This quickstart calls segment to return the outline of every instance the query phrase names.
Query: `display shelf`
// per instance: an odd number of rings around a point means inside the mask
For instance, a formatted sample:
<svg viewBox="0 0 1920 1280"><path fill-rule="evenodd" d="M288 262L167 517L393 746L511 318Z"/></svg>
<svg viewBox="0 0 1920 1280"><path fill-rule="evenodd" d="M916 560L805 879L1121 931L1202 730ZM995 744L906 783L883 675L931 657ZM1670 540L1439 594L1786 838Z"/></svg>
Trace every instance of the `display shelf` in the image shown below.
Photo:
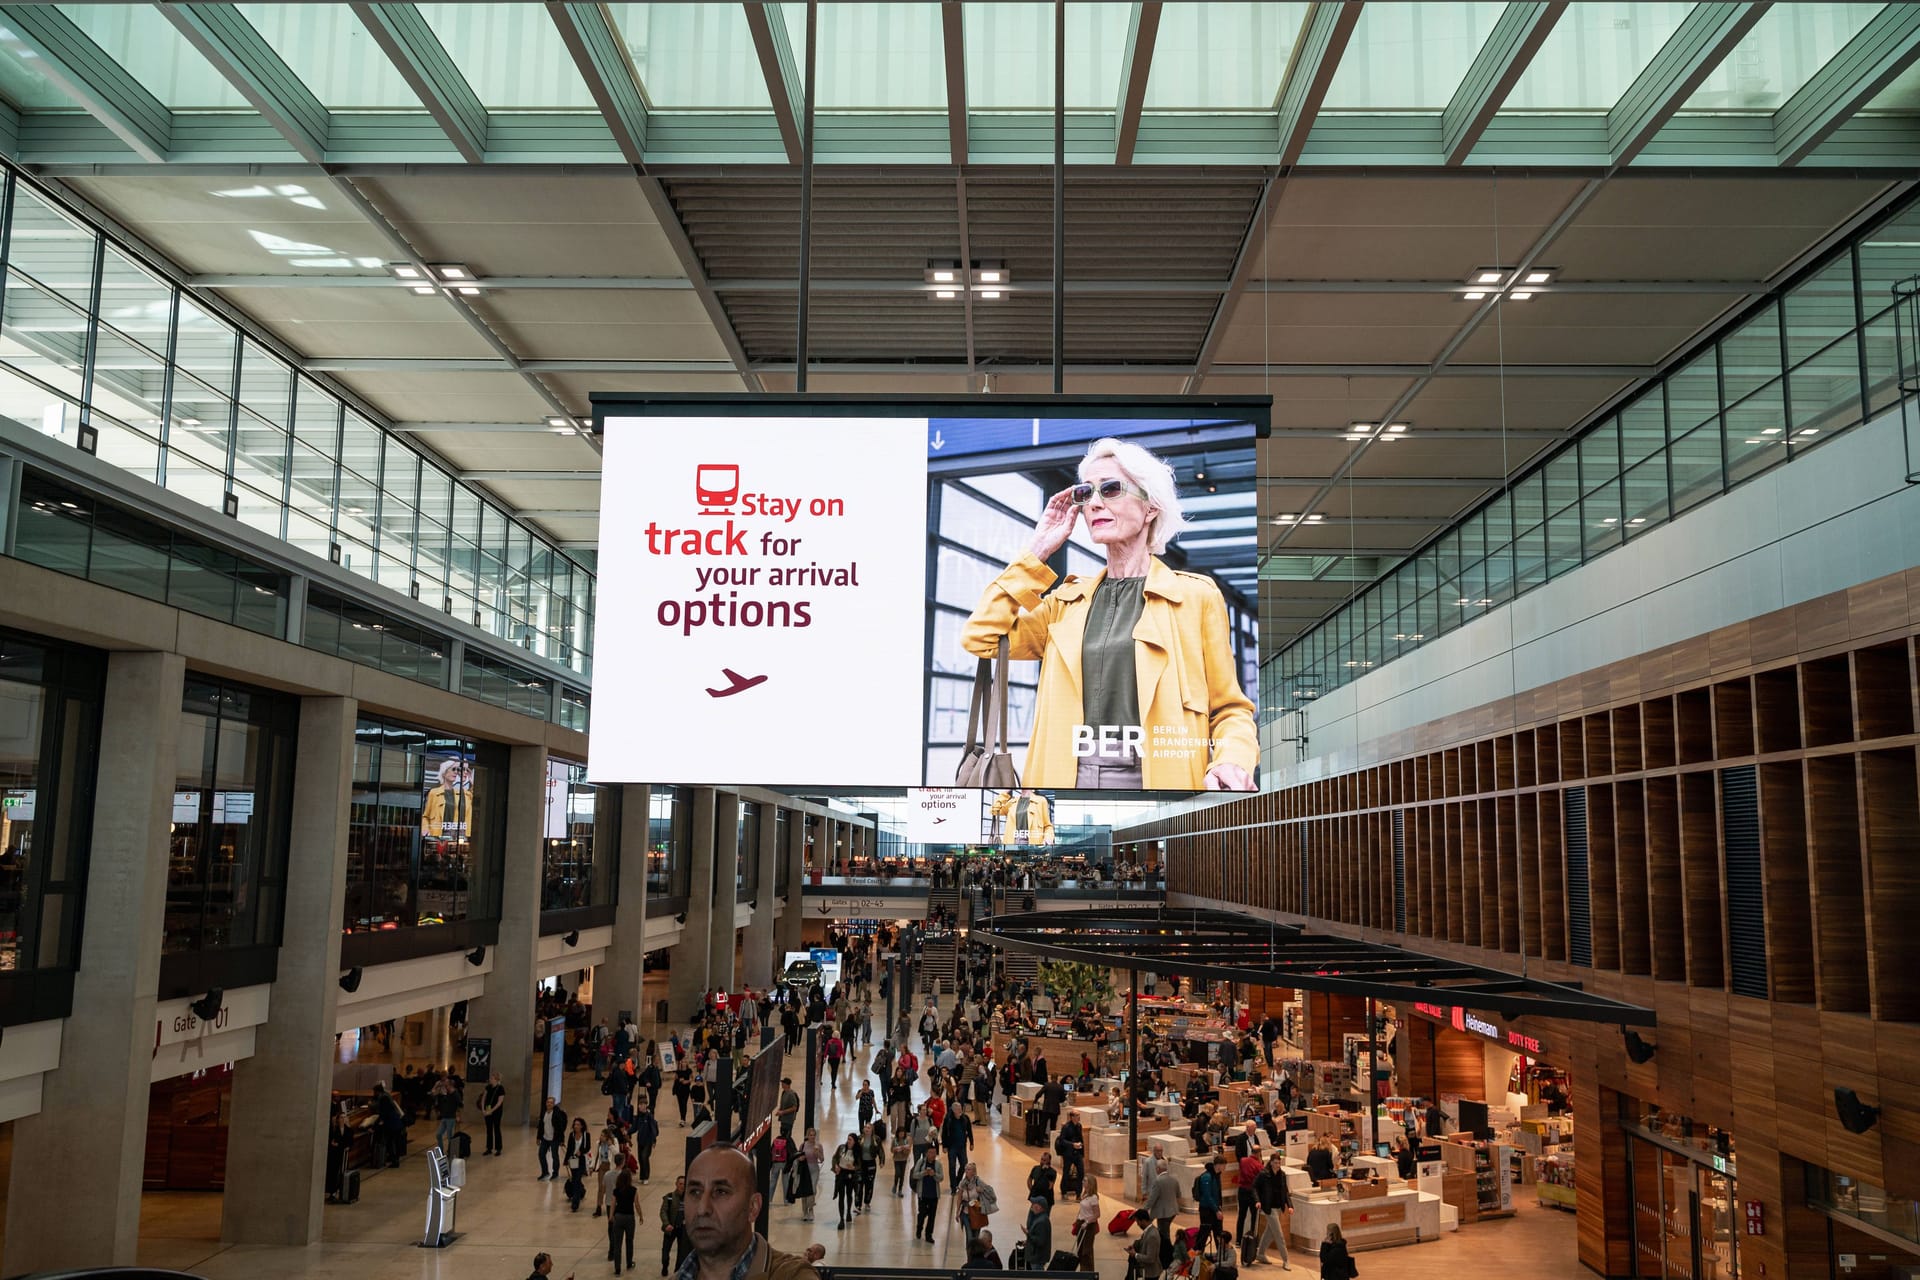
<svg viewBox="0 0 1920 1280"><path fill-rule="evenodd" d="M1856 702L1856 718L1860 739L1864 741L1908 735L1914 732L1913 686L1910 664L1910 644L1903 640L1856 650L1853 654L1853 680Z"/></svg>
<svg viewBox="0 0 1920 1280"><path fill-rule="evenodd" d="M1726 963L1722 921L1724 908L1718 829L1718 806L1715 774L1698 772L1679 775L1680 857L1685 896L1684 909L1688 979L1694 986L1717 989L1725 986Z"/></svg>
<svg viewBox="0 0 1920 1280"><path fill-rule="evenodd" d="M1539 895L1544 926L1543 953L1546 959L1560 961L1567 960L1567 918L1565 876L1565 864L1560 852L1564 848L1561 791L1547 791L1538 796L1541 886Z"/></svg>
<svg viewBox="0 0 1920 1280"><path fill-rule="evenodd" d="M1828 1010L1865 1013L1869 1007L1865 904L1862 872L1856 760L1850 755L1810 757L1805 763L1810 842L1811 896L1815 914L1818 985L1821 1006Z"/></svg>
<svg viewBox="0 0 1920 1280"><path fill-rule="evenodd" d="M1585 766L1582 776L1602 776L1614 773L1614 749L1610 711L1600 711L1584 717Z"/></svg>
<svg viewBox="0 0 1920 1280"><path fill-rule="evenodd" d="M1642 766L1643 754L1642 750L1640 704L1630 704L1611 709L1611 735L1613 758L1613 772L1628 773L1638 771Z"/></svg>
<svg viewBox="0 0 1920 1280"><path fill-rule="evenodd" d="M1649 975L1652 971L1652 949L1650 881L1645 831L1645 782L1624 780L1616 785L1614 809L1622 972L1631 975Z"/></svg>
<svg viewBox="0 0 1920 1280"><path fill-rule="evenodd" d="M1537 1202L1542 1206L1577 1212L1577 1194L1575 1184L1574 1160L1570 1157L1557 1155L1545 1157L1535 1162L1536 1181L1535 1185Z"/></svg>
<svg viewBox="0 0 1920 1280"><path fill-rule="evenodd" d="M1706 686L1679 691L1675 696L1676 737L1679 764L1685 765L1705 762L1713 758L1714 744L1711 692Z"/></svg>
<svg viewBox="0 0 1920 1280"><path fill-rule="evenodd" d="M1586 776L1584 741L1584 722L1580 717L1561 721L1558 727L1558 735L1560 755L1560 780L1564 782L1576 781Z"/></svg>
<svg viewBox="0 0 1920 1280"><path fill-rule="evenodd" d="M1801 745L1798 670L1792 665L1754 673L1754 697L1759 753L1768 754L1798 750Z"/></svg>
<svg viewBox="0 0 1920 1280"><path fill-rule="evenodd" d="M1800 669L1802 701L1803 734L1807 747L1819 747L1851 742L1854 737L1851 684L1848 658L1844 653L1804 662Z"/></svg>
<svg viewBox="0 0 1920 1280"><path fill-rule="evenodd" d="M1764 764L1759 767L1762 855L1766 905L1768 974L1774 1000L1810 1004L1815 998L1814 942L1808 870L1807 821L1803 766L1798 760Z"/></svg>
<svg viewBox="0 0 1920 1280"><path fill-rule="evenodd" d="M1675 776L1660 776L1646 779L1646 839L1652 942L1653 977L1660 980L1681 981L1686 977L1685 886L1679 841L1678 784Z"/></svg>
<svg viewBox="0 0 1920 1280"><path fill-rule="evenodd" d="M1641 710L1643 754L1644 767L1648 769L1672 768L1677 763L1673 700L1669 697L1656 697L1643 702Z"/></svg>
<svg viewBox="0 0 1920 1280"><path fill-rule="evenodd" d="M1620 968L1619 893L1614 821L1614 787L1601 783L1587 789L1587 829L1593 962L1596 969L1611 970Z"/></svg>
<svg viewBox="0 0 1920 1280"><path fill-rule="evenodd" d="M1712 694L1716 758L1723 759L1743 757L1754 753L1753 696L1750 681L1744 677L1723 682L1713 685Z"/></svg>
<svg viewBox="0 0 1920 1280"><path fill-rule="evenodd" d="M1553 724L1539 726L1534 732L1536 764L1538 782L1544 785L1560 781L1558 726Z"/></svg>
<svg viewBox="0 0 1920 1280"><path fill-rule="evenodd" d="M1920 780L1912 747L1865 752L1860 757L1868 875L1871 891L1872 970L1877 978L1872 991L1872 1014L1878 1019L1907 1022L1920 1017L1920 927L1920 879L1912 871L1920 861Z"/></svg>

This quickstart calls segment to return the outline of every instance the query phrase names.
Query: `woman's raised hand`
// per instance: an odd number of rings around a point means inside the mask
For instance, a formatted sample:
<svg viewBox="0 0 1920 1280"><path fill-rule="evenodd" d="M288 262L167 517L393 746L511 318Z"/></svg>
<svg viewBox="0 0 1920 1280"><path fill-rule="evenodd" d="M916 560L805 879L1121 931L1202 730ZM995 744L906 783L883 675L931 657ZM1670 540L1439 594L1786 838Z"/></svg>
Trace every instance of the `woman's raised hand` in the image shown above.
<svg viewBox="0 0 1920 1280"><path fill-rule="evenodd" d="M1080 511L1071 501L1071 489L1062 489L1050 498L1039 519L1030 549L1035 558L1044 562L1054 556L1069 539Z"/></svg>

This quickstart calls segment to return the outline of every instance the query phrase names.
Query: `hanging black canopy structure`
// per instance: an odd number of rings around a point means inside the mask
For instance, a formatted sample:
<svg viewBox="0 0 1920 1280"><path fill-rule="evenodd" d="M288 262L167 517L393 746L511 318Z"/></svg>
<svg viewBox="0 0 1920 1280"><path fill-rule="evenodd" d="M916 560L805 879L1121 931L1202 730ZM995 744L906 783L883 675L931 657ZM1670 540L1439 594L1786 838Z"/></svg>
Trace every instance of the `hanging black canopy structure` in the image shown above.
<svg viewBox="0 0 1920 1280"><path fill-rule="evenodd" d="M1000 948L1053 959L1220 981L1341 993L1391 1002L1428 1002L1492 1012L1508 1020L1531 1015L1647 1028L1657 1024L1654 1010L1595 995L1574 987L1386 945L1312 932L1301 926L1263 921L1222 911L1148 907L999 915L974 925L970 935Z"/></svg>

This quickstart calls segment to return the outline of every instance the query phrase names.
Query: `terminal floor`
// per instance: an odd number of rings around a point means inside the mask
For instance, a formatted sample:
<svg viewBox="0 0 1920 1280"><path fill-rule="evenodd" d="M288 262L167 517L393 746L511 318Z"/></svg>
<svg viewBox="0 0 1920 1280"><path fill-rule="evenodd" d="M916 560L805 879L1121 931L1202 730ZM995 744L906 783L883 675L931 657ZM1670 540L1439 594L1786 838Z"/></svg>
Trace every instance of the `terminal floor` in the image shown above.
<svg viewBox="0 0 1920 1280"><path fill-rule="evenodd" d="M414 1126L412 1152L396 1171L365 1171L359 1204L326 1208L325 1242L311 1247L230 1246L219 1243L220 1196L216 1193L151 1193L145 1197L139 1262L144 1265L182 1269L213 1280L366 1280L369 1276L433 1280L524 1276L536 1250L554 1254L554 1278L610 1276L604 1220L591 1218L591 1197L578 1215L568 1211L561 1183L538 1181L535 1147L526 1130L509 1131L505 1156L469 1160L467 1187L459 1199L458 1240L442 1251L415 1247L423 1226L426 1173L422 1154L431 1141L431 1126ZM1524 1274L1535 1280L1569 1280L1590 1275L1576 1260L1575 1218L1525 1201L1512 1219L1474 1224L1434 1242L1359 1256L1361 1271L1409 1280L1457 1276L1473 1272ZM890 1196L891 1169L883 1171L872 1212L837 1231L832 1198L821 1196L813 1224L801 1222L800 1206L775 1201L770 1235L776 1247L796 1251L815 1241L826 1247L828 1264L958 1268L964 1260L964 1241L944 1202L935 1245L912 1241L911 1201ZM1004 1206L990 1227L1004 1257L1019 1237L1021 1192L1034 1158L1023 1144L1001 1137L998 1111L974 1153ZM636 1257L642 1277L656 1275L659 1266L657 1208L681 1166L678 1144L685 1134L668 1094L664 1094L663 1135L642 1201L645 1220L637 1232ZM837 1090L823 1089L816 1121L829 1148L854 1124L859 1078L843 1067ZM599 1119L606 1109L590 1072L571 1072L564 1087L568 1112ZM1095 1256L1103 1280L1121 1280L1125 1271L1124 1241L1101 1234ZM1072 1206L1063 1204L1054 1214L1055 1240L1068 1243ZM1294 1274L1317 1275L1315 1260L1296 1253ZM1103 1193L1102 1223L1125 1205ZM804 1080L801 1054L788 1057L795 1080ZM1254 1267L1249 1278L1284 1275L1277 1267ZM864 1070L872 1050L859 1050L850 1062Z"/></svg>

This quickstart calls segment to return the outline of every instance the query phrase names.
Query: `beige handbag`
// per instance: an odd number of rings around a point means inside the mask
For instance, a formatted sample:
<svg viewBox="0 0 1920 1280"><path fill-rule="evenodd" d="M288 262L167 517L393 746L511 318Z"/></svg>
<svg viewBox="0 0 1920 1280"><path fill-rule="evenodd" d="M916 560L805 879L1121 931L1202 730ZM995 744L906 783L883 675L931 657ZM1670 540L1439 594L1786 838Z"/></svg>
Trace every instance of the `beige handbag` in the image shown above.
<svg viewBox="0 0 1920 1280"><path fill-rule="evenodd" d="M1009 644L1007 637L1001 636L994 659L979 658L972 695L966 742L955 779L955 786L971 788L1012 789L1020 787L1019 777L1010 753L1008 728ZM998 723L998 744L994 750L994 727Z"/></svg>

